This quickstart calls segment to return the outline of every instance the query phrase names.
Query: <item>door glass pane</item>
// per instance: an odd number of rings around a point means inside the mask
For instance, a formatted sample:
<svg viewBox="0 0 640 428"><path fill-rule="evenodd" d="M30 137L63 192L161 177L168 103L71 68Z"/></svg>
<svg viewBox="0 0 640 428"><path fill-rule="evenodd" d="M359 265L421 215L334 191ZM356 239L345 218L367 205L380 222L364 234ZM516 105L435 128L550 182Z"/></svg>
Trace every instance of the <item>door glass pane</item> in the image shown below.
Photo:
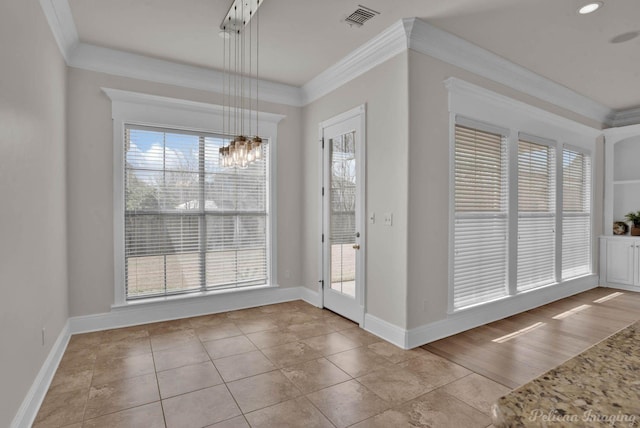
<svg viewBox="0 0 640 428"><path fill-rule="evenodd" d="M351 132L329 140L331 173L330 180L330 222L331 270L331 289L355 298L356 251L353 247L356 242L355 217L356 197L356 181L355 132Z"/></svg>

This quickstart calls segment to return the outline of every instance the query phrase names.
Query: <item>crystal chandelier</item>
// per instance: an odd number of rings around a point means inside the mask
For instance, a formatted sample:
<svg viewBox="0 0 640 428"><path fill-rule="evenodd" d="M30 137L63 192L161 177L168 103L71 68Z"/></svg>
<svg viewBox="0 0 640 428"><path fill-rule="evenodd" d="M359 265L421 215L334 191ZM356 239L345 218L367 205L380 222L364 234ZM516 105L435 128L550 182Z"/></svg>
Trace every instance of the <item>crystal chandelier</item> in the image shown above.
<svg viewBox="0 0 640 428"><path fill-rule="evenodd" d="M224 40L223 54L224 58L223 122L223 134L230 137L219 150L219 165L228 168L246 168L251 164L263 158L263 141L259 134L259 114L258 110L259 90L259 19L257 11L264 0L234 0L221 25L220 35ZM255 129L252 125L255 116ZM255 60L255 78L254 76L254 62ZM255 86L255 101L253 96Z"/></svg>

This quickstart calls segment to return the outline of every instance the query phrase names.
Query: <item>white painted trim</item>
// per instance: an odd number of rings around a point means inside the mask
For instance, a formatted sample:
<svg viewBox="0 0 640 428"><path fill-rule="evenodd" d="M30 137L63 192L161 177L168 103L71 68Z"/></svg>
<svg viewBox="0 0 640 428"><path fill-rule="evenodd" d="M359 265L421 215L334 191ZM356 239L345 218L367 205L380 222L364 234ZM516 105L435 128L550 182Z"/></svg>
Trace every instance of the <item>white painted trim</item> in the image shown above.
<svg viewBox="0 0 640 428"><path fill-rule="evenodd" d="M604 285L599 286L603 288L617 289L634 292L639 293L640 293L640 286L636 286L624 284L614 283L607 283Z"/></svg>
<svg viewBox="0 0 640 428"><path fill-rule="evenodd" d="M640 107L636 107L638 108L634 108L616 111L613 121L612 126L619 127L631 125L640 124Z"/></svg>
<svg viewBox="0 0 640 428"><path fill-rule="evenodd" d="M198 316L291 301L300 299L301 287L264 287L259 289L249 290L240 289L233 293L220 294L204 296L191 296L183 299L162 301L153 303L135 304L114 308L109 313L104 313L73 317L69 319L70 331L73 334L117 328L143 324Z"/></svg>
<svg viewBox="0 0 640 428"><path fill-rule="evenodd" d="M365 314L364 325L364 329L369 332L403 349L409 349L407 346L407 330L404 329L370 314Z"/></svg>
<svg viewBox="0 0 640 428"><path fill-rule="evenodd" d="M353 51L305 84L301 89L303 106L311 103L395 56L400 53L406 51L408 46L406 22L399 20L381 33Z"/></svg>
<svg viewBox="0 0 640 428"><path fill-rule="evenodd" d="M223 106L216 105L106 88L100 88L112 101L113 135L113 179L114 191L113 196L114 232L114 305L119 306L126 304L124 289L125 278L124 255L124 208L123 137L126 124L133 124L192 130L213 133L223 133ZM260 112L260 124L261 136L269 140L270 150L270 167L269 174L270 186L268 212L269 222L268 226L269 250L268 262L269 270L269 285L273 286L277 285L277 201L276 196L277 171L275 161L277 154L277 123L286 116L270 113ZM255 112L251 112L247 117L255 118Z"/></svg>
<svg viewBox="0 0 640 428"><path fill-rule="evenodd" d="M568 281L562 284L531 291L480 306L460 311L454 314L450 314L447 318L440 320L408 330L406 348L409 349L483 325L571 296L589 290L598 286L599 280L596 274Z"/></svg>
<svg viewBox="0 0 640 428"><path fill-rule="evenodd" d="M499 56L483 48L416 18L404 19L413 22L409 36L409 48L416 51L436 58L445 62L535 97L602 123L611 123L613 119L612 110L604 105Z"/></svg>
<svg viewBox="0 0 640 428"><path fill-rule="evenodd" d="M322 308L322 299L321 292L317 291L313 291L310 287L301 286L299 287L300 291L300 298L306 302L317 307Z"/></svg>
<svg viewBox="0 0 640 428"><path fill-rule="evenodd" d="M560 140L581 147L585 147L584 139L594 139L601 135L603 131L580 123L503 95L457 78L452 77L445 80L444 83L449 92L449 111L477 120L508 129L516 127L518 131L534 135L554 141ZM593 150L596 141L585 144L588 149Z"/></svg>
<svg viewBox="0 0 640 428"><path fill-rule="evenodd" d="M322 302L324 307L326 301L330 300L330 309L356 322L362 327L366 311L365 307L366 279L366 170L366 105L362 104L324 121L319 124L320 140L325 141L327 129L331 128L334 136L354 129L356 133L356 157L357 171L356 190L357 194L356 205L356 230L360 235L356 242L361 246L361 250L357 252L356 293L356 298L354 302L331 289L327 283L322 291ZM330 206L328 202L330 185L330 179L327 168L330 162L330 150L323 150L321 154L322 158L322 170L320 195L322 199L322 208L321 225L323 233L330 230L329 219L329 211ZM321 269L323 281L331 277L329 264L325 262L330 259L330 237L326 236L321 246L322 262ZM326 189L323 196L322 188Z"/></svg>
<svg viewBox="0 0 640 428"><path fill-rule="evenodd" d="M70 336L70 325L68 320L67 320L40 369L11 424L10 428L26 428L31 427L48 390L68 343Z"/></svg>
<svg viewBox="0 0 640 428"><path fill-rule="evenodd" d="M619 126L640 121L640 109L630 109L616 112L604 105L460 38L417 18L405 18L397 22L300 87L267 81L261 81L262 100L293 106L304 106L318 99L409 48L451 64L602 123ZM206 68L187 65L80 42L71 11L67 0L40 0L41 5L62 54L69 66L93 71L190 88L222 93L221 72Z"/></svg>
<svg viewBox="0 0 640 428"><path fill-rule="evenodd" d="M76 48L79 42L78 35L68 1L69 0L40 0L40 4L53 34L55 40L63 57L68 65L71 55Z"/></svg>

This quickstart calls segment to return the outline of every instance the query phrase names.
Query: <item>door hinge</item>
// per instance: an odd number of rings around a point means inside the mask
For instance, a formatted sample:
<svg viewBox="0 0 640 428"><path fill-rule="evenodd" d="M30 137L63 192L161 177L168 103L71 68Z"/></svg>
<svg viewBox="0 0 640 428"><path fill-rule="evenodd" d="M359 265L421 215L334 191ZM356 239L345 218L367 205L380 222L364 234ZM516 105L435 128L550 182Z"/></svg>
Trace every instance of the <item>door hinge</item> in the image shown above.
<svg viewBox="0 0 640 428"><path fill-rule="evenodd" d="M319 280L318 282L320 283L322 288L324 288L324 280Z"/></svg>
<svg viewBox="0 0 640 428"><path fill-rule="evenodd" d="M322 188L322 195L323 197L325 193L325 189L323 186Z"/></svg>
<svg viewBox="0 0 640 428"><path fill-rule="evenodd" d="M322 239L322 243L324 243L324 234L322 234L321 241Z"/></svg>
<svg viewBox="0 0 640 428"><path fill-rule="evenodd" d="M323 137L321 140L322 149L324 149L325 141Z"/></svg>

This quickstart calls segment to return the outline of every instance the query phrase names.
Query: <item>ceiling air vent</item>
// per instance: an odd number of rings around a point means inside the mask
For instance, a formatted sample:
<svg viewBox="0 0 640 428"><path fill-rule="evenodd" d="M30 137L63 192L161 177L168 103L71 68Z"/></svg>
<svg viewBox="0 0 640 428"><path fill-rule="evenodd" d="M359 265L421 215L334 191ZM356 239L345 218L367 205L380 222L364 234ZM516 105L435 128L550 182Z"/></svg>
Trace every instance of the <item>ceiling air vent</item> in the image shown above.
<svg viewBox="0 0 640 428"><path fill-rule="evenodd" d="M347 23L356 25L361 26L367 21L381 13L361 5L358 5L358 9L349 15L345 20Z"/></svg>

